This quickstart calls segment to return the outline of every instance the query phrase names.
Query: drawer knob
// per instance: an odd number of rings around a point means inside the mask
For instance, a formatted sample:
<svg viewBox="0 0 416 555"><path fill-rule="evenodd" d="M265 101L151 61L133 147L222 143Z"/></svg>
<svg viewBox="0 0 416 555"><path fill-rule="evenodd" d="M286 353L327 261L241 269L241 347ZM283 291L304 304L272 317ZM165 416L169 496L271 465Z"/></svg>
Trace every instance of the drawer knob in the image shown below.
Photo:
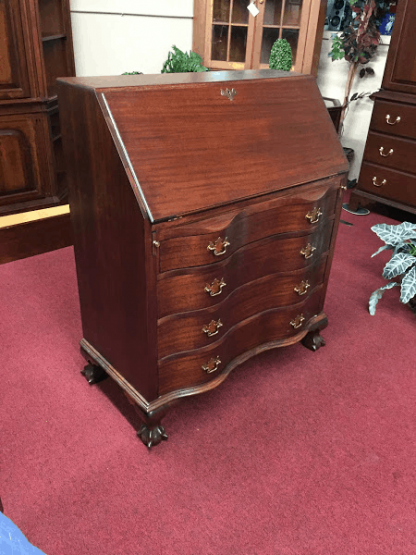
<svg viewBox="0 0 416 555"><path fill-rule="evenodd" d="M297 329L301 327L305 319L302 313L301 315L297 315L292 321L291 319L290 325L295 329Z"/></svg>
<svg viewBox="0 0 416 555"><path fill-rule="evenodd" d="M207 334L208 338L216 335L219 333L219 329L223 326L223 324L219 318L218 321L212 320L209 324L204 326L202 329L203 332Z"/></svg>
<svg viewBox="0 0 416 555"><path fill-rule="evenodd" d="M378 177L374 176L372 181L374 186L379 187L383 186L387 184L387 180L385 179L384 178L380 184L377 183L377 178Z"/></svg>
<svg viewBox="0 0 416 555"><path fill-rule="evenodd" d="M309 243L305 247L300 250L300 254L306 258L304 259L308 259L312 257L313 256L313 252L317 249L314 247Z"/></svg>
<svg viewBox="0 0 416 555"><path fill-rule="evenodd" d="M300 296L301 296L307 293L307 291L310 287L310 284L308 280L302 280L300 284L294 288L294 291Z"/></svg>
<svg viewBox="0 0 416 555"><path fill-rule="evenodd" d="M227 238L223 239L221 237L217 237L219 238L214 242L210 242L208 245L207 250L212 252L214 256L220 256L225 254L228 246L230 246L230 243Z"/></svg>
<svg viewBox="0 0 416 555"><path fill-rule="evenodd" d="M380 155L383 157L387 157L393 154L393 149L390 149L388 153L384 153L384 147L380 147L379 150Z"/></svg>
<svg viewBox="0 0 416 555"><path fill-rule="evenodd" d="M204 289L206 292L210 294L210 296L216 296L221 294L222 292L223 287L227 286L226 285L223 277L220 281L216 278L215 278L211 285L207 284L206 285Z"/></svg>
<svg viewBox="0 0 416 555"><path fill-rule="evenodd" d="M202 365L202 370L204 371L208 374L215 372L218 368L221 363L219 356L210 359L207 363Z"/></svg>
<svg viewBox="0 0 416 555"><path fill-rule="evenodd" d="M312 224L318 222L320 217L322 214L322 212L320 208L314 207L314 209L306 214L305 218Z"/></svg>
<svg viewBox="0 0 416 555"><path fill-rule="evenodd" d="M387 124L392 125L394 125L400 122L401 121L401 117L399 116L397 116L394 122L390 121L390 117L391 117L388 113L386 116L386 120Z"/></svg>

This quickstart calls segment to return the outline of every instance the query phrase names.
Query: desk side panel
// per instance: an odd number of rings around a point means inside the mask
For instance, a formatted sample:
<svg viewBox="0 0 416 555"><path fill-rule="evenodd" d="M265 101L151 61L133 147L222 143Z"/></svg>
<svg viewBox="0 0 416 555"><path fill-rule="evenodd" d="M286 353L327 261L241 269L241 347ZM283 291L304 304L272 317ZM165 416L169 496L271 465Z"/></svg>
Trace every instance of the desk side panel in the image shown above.
<svg viewBox="0 0 416 555"><path fill-rule="evenodd" d="M148 401L157 397L156 332L156 319L153 315L152 303L155 299L153 274L155 267L151 250L146 248L146 243L151 244L151 231L149 222L143 217L97 100L94 90L59 83L59 101L62 123L62 132L69 179L71 222L72 223L84 338Z"/></svg>

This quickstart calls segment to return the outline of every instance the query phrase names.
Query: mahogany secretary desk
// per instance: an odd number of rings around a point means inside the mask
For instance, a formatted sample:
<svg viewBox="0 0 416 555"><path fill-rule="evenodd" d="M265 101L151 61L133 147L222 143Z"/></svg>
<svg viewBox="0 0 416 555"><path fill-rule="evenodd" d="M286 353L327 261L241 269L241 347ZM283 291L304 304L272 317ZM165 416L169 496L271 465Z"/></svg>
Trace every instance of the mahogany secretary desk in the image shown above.
<svg viewBox="0 0 416 555"><path fill-rule="evenodd" d="M82 351L89 363L83 372L91 384L109 375L121 386L144 420L138 435L149 448L167 437L161 421L170 406L180 398L216 388L235 367L261 351L299 342L314 350L324 344L319 332L328 324L323 308L348 165L313 76L267 70L63 79L57 83L70 188L70 204L83 327Z"/></svg>

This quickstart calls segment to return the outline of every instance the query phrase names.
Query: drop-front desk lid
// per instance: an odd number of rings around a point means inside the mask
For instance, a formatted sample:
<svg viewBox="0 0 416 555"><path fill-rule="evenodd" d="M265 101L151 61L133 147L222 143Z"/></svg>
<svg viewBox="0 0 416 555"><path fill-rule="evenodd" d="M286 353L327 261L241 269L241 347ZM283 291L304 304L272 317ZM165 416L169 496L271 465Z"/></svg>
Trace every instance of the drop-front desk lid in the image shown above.
<svg viewBox="0 0 416 555"><path fill-rule="evenodd" d="M64 79L65 83L93 89L135 192L151 221L159 221L268 193L347 171L348 166L333 125L313 76L268 70L263 71L219 72Z"/></svg>

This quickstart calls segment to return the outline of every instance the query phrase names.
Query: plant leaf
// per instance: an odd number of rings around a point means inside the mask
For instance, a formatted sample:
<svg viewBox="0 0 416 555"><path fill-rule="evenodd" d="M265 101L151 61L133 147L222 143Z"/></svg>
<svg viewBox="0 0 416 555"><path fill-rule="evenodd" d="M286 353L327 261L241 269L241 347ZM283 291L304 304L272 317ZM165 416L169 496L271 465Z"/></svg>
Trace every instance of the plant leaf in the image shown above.
<svg viewBox="0 0 416 555"><path fill-rule="evenodd" d="M416 225L409 222L404 222L398 225L377 224L370 228L377 236L388 245L395 246L402 243L406 240L416 240Z"/></svg>
<svg viewBox="0 0 416 555"><path fill-rule="evenodd" d="M409 268L416 263L416 257L413 256L407 253L399 253L394 255L387 263L384 268L382 276L386 279L391 279L395 277L404 273Z"/></svg>
<svg viewBox="0 0 416 555"><path fill-rule="evenodd" d="M399 285L399 283L395 282L391 282L378 289L371 294L369 301L369 311L371 315L375 315L376 306L378 302L382 297L384 293L384 291L392 288Z"/></svg>
<svg viewBox="0 0 416 555"><path fill-rule="evenodd" d="M401 294L400 301L406 304L416 295L416 268L415 266L408 271L402 280L401 287Z"/></svg>
<svg viewBox="0 0 416 555"><path fill-rule="evenodd" d="M389 245L383 245L383 246L379 248L376 252L371 255L371 257L373 257L377 255L381 252L385 250L390 250L393 248Z"/></svg>

